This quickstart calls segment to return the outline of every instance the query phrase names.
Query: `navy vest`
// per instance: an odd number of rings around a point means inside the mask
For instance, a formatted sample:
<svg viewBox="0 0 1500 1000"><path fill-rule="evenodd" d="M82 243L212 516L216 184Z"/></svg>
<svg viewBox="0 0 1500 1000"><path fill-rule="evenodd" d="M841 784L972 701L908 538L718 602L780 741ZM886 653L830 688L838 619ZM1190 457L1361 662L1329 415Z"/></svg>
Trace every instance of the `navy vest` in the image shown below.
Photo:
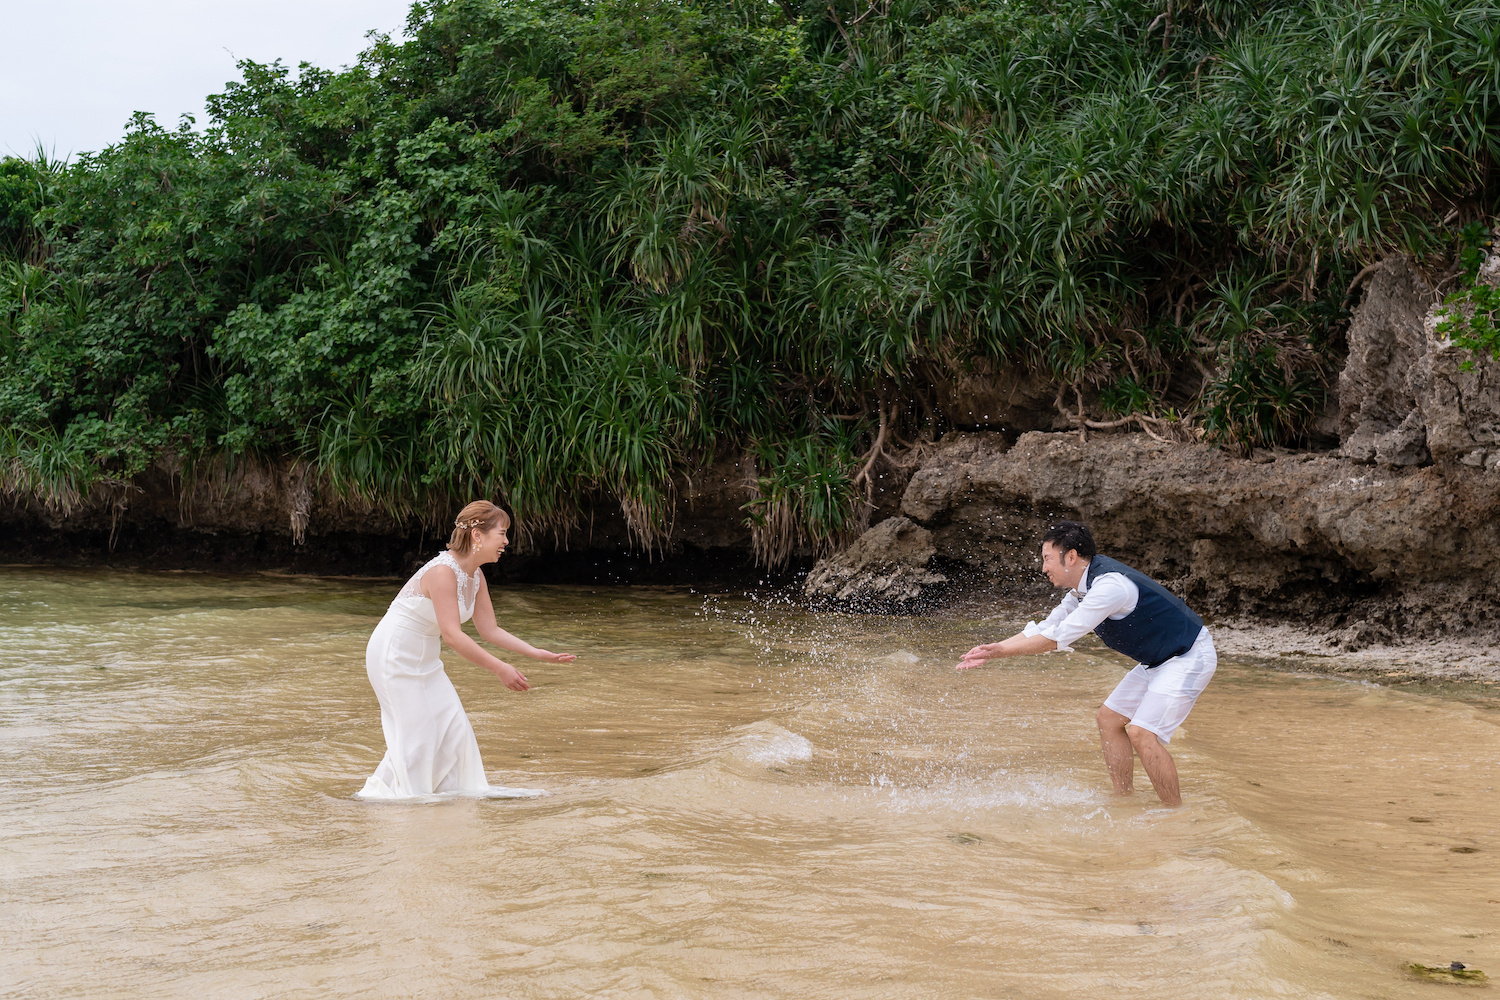
<svg viewBox="0 0 1500 1000"><path fill-rule="evenodd" d="M1182 600L1146 575L1111 558L1097 555L1091 561L1085 577L1091 589L1097 575L1113 572L1122 574L1138 587L1139 598L1136 608L1122 619L1113 620L1107 618L1093 630L1107 646L1152 668L1189 650L1199 635L1204 623Z"/></svg>

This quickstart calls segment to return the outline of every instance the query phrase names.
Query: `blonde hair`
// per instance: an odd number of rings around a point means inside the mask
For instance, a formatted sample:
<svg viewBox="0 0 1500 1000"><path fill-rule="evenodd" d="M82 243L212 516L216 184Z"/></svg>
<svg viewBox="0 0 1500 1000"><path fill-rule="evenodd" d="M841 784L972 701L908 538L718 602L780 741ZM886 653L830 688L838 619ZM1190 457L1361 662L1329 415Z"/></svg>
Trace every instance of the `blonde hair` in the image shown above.
<svg viewBox="0 0 1500 1000"><path fill-rule="evenodd" d="M467 504L459 513L455 521L455 527L448 543L448 549L458 556L467 555L473 547L472 530L476 528L487 532L498 526L509 528L511 519L505 510L488 501L480 500Z"/></svg>

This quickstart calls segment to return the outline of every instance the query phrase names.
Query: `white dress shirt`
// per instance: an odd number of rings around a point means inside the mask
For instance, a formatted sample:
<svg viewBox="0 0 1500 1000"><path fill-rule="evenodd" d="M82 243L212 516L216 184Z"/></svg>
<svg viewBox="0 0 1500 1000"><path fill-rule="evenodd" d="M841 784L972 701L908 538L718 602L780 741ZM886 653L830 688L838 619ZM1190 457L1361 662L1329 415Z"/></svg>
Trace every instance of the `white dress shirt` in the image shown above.
<svg viewBox="0 0 1500 1000"><path fill-rule="evenodd" d="M1089 632L1106 619L1119 620L1134 612L1139 600L1139 588L1120 572L1102 573L1089 585L1086 569L1077 587L1069 591L1060 603L1040 625L1034 621L1028 623L1024 630L1026 636L1042 635L1055 641L1059 651L1071 651L1071 644Z"/></svg>

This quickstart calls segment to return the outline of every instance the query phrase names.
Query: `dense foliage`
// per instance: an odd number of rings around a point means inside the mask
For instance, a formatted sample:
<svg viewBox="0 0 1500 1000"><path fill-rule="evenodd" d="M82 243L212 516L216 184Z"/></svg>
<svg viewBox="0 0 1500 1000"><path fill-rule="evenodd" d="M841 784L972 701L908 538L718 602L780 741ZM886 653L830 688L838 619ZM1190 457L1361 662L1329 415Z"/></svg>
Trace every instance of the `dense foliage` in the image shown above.
<svg viewBox="0 0 1500 1000"><path fill-rule="evenodd" d="M588 496L614 495L646 545L667 521L674 475L725 449L756 454L761 497L748 509L773 560L797 537L826 541L854 525L872 462L944 427L931 382L971 366L1025 366L1057 381L1058 404L1097 422L1134 418L1160 430L1175 423L1237 445L1297 442L1322 404L1352 275L1397 248L1426 257L1453 252L1458 226L1492 213L1500 122L1500 11L1477 0L807 0L426 0L412 9L406 42L377 39L358 65L341 72L250 63L211 105L207 129L166 129L139 115L122 143L64 166L39 157L0 164L0 487L63 504L157 464L301 457L340 490L417 517L459 496L503 496L530 528L565 525Z"/></svg>

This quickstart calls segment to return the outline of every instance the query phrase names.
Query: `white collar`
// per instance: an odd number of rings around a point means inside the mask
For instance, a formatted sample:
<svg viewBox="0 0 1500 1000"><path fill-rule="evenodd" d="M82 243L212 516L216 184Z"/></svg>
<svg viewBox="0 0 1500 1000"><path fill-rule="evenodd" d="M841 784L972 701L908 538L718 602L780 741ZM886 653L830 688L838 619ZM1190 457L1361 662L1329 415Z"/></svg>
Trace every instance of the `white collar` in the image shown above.
<svg viewBox="0 0 1500 1000"><path fill-rule="evenodd" d="M1089 567L1092 561L1092 558L1085 566L1077 586L1071 591L1081 599L1085 596L1088 590L1088 579Z"/></svg>

